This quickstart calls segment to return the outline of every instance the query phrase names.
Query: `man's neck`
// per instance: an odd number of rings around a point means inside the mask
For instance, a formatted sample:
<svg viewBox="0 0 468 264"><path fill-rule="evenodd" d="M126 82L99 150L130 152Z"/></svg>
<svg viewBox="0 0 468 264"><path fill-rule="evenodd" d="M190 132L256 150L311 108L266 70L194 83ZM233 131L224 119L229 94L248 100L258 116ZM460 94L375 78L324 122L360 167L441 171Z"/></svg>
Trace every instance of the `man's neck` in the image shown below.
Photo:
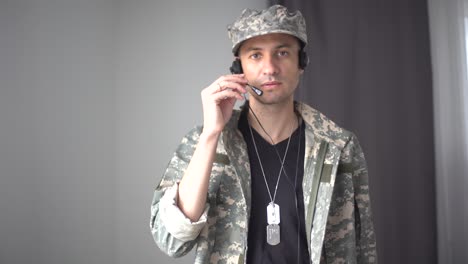
<svg viewBox="0 0 468 264"><path fill-rule="evenodd" d="M298 125L298 120L294 110L294 101L292 100L281 104L266 105L251 99L250 106L257 117L258 121L250 111L248 117L251 126L266 140L272 144L276 144L288 138ZM261 123L260 127L259 121Z"/></svg>

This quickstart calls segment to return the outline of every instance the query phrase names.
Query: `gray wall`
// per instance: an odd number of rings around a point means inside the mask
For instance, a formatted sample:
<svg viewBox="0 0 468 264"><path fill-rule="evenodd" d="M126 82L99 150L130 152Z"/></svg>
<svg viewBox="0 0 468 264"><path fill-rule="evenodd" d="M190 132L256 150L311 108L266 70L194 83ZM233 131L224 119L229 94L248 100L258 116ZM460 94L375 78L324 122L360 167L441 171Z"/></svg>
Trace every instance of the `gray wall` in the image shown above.
<svg viewBox="0 0 468 264"><path fill-rule="evenodd" d="M115 239L116 235L115 210L114 126L115 114L114 105L112 30L112 2L107 0L91 1L12 1L0 1L0 164L0 263L112 263L116 256Z"/></svg>
<svg viewBox="0 0 468 264"><path fill-rule="evenodd" d="M2 0L0 4L0 256L0 263L191 263L191 256L175 261L165 256L156 248L149 231L149 207L153 190L170 156L183 134L201 121L200 91L221 74L225 74L231 61L230 45L225 28L227 24L233 21L244 7L260 8L265 5L262 0L221 2L217 1L158 1L66 0Z"/></svg>

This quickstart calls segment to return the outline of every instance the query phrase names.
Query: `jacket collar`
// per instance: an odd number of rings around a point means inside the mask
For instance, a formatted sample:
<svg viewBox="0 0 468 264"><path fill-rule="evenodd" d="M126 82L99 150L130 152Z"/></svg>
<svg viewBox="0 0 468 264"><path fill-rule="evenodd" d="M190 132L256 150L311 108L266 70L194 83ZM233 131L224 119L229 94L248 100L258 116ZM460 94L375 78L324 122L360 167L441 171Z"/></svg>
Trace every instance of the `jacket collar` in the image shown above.
<svg viewBox="0 0 468 264"><path fill-rule="evenodd" d="M343 149L347 141L349 136L349 132L339 126L323 114L310 106L304 103L295 101L295 111L300 115L302 119L306 124L307 128L313 133L313 138L319 141L324 141L330 144L335 145L339 149ZM231 118L226 125L227 130L237 130L239 119L241 115L244 111L248 111L248 100L242 105L240 110L234 110Z"/></svg>

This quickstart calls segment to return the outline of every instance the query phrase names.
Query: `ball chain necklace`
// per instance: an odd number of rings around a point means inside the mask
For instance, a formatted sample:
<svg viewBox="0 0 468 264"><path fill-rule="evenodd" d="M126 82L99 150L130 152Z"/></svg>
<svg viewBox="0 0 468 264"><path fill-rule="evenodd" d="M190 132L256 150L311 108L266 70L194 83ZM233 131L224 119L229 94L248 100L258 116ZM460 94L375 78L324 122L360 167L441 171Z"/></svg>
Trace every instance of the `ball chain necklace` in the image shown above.
<svg viewBox="0 0 468 264"><path fill-rule="evenodd" d="M272 197L267 181L263 166L260 157L256 143L250 123L249 124L249 128L254 147L260 166L267 190L270 198L270 202L267 207L267 220L268 224L266 229L267 233L267 243L271 245L276 245L280 243L280 208L278 204L275 204L277 190L282 173L284 170L284 164L288 151L294 127L293 125L289 136L286 148L285 153L282 159L278 156L280 158L281 166L279 171L278 178L276 183L275 190ZM255 118L266 135L270 138L271 142L275 145L270 135L264 129L259 120L253 111L253 110L249 107ZM278 151L275 149L279 155Z"/></svg>

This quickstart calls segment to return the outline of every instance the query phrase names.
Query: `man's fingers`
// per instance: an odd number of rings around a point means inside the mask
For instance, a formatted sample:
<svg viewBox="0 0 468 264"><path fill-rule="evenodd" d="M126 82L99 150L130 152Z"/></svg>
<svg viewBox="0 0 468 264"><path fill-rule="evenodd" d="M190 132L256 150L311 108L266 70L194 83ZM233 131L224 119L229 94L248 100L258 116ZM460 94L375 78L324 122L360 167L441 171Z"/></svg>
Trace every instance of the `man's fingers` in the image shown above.
<svg viewBox="0 0 468 264"><path fill-rule="evenodd" d="M212 92L213 94L221 92L225 90L235 90L239 92L240 93L246 93L247 91L245 88L246 83L241 83L230 81L219 81L221 82L216 82L211 86L215 86L214 87L212 90Z"/></svg>
<svg viewBox="0 0 468 264"><path fill-rule="evenodd" d="M219 78L211 85L211 89L210 89L213 94L216 93L222 92L224 90L229 89L233 89L237 90L241 93L243 93L247 92L245 89L245 84L246 86L247 82L243 75L226 75Z"/></svg>
<svg viewBox="0 0 468 264"><path fill-rule="evenodd" d="M234 98L239 100L243 100L244 98L241 93L236 90L232 89L227 89L220 92L213 94L213 99L217 102L221 102L219 101L225 100L229 98Z"/></svg>

